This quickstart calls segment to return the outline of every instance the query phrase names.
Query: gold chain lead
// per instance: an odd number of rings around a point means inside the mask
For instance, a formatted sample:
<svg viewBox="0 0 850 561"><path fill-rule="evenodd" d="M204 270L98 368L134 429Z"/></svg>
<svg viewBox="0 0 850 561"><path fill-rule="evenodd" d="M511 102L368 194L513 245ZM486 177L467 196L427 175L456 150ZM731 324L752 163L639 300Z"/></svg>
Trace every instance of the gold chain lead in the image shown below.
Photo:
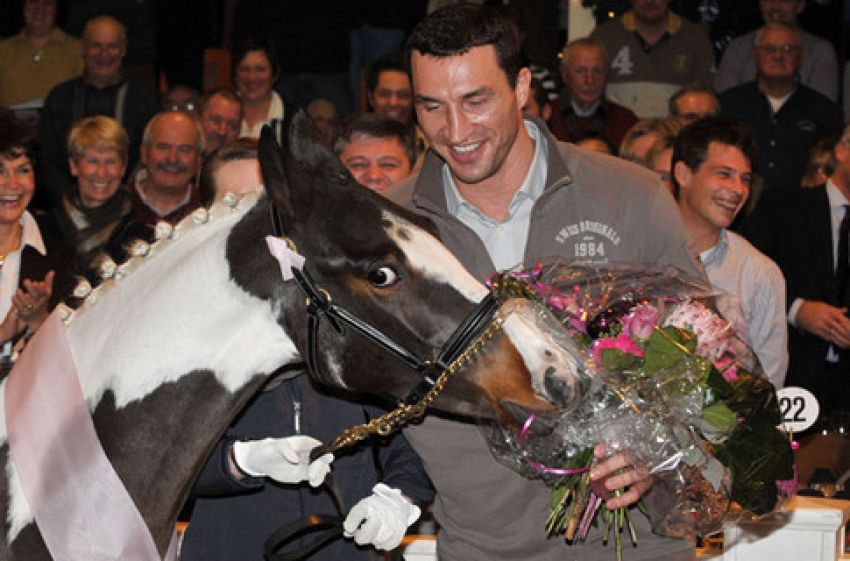
<svg viewBox="0 0 850 561"><path fill-rule="evenodd" d="M344 430L327 448L331 452L360 441L375 433L386 437L400 426L412 420L420 418L424 415L426 410L436 399L443 390L449 379L455 372L472 360L503 325L504 319L501 315L497 315L480 336L467 347L440 375L432 388L418 403L410 405L400 403L397 408L381 416L361 425Z"/></svg>

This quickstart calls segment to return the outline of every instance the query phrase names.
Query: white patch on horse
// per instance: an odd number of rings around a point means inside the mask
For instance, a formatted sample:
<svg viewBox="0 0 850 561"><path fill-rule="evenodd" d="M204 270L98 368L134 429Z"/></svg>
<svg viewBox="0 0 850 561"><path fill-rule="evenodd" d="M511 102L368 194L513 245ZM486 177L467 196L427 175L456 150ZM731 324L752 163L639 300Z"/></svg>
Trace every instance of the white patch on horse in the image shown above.
<svg viewBox="0 0 850 561"><path fill-rule="evenodd" d="M419 271L428 279L451 286L469 300L476 303L482 300L488 293L487 288L470 274L453 254L438 241L434 236L398 215L385 210L382 218L390 224L385 231L404 253L410 265Z"/></svg>
<svg viewBox="0 0 850 561"><path fill-rule="evenodd" d="M119 280L109 281L95 290L81 309L75 312L66 330L83 392L92 411L108 390L113 391L118 409L144 398L163 384L176 381L192 371L209 370L229 392L236 391L257 374L266 374L297 357L298 353L292 341L279 326L271 303L251 296L232 281L225 252L228 235L250 205L245 204L206 224L198 225L187 219L176 227L175 236L181 238L179 243L168 240L155 244L147 258L135 260L126 270L128 274ZM12 543L18 532L33 519L10 459L7 465L10 499L8 543ZM0 444L7 439L3 422ZM190 318L203 318L191 323Z"/></svg>
<svg viewBox="0 0 850 561"><path fill-rule="evenodd" d="M562 336L563 331L557 324L551 325L534 305L522 299L504 321L503 330L519 353L531 377L532 387L537 394L545 399L550 399L545 384L547 370L556 378L564 381L572 390L572 397L578 396L579 388L578 364L572 354L564 349L572 343ZM510 303L503 308L503 313L508 312L512 307Z"/></svg>

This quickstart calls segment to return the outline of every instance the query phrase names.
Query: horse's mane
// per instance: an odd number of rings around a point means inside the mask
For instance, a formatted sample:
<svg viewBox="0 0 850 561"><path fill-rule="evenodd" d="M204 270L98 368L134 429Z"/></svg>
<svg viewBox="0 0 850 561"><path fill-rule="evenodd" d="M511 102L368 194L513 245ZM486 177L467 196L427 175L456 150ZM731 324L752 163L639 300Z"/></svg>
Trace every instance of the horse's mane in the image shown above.
<svg viewBox="0 0 850 561"><path fill-rule="evenodd" d="M66 328L82 385L87 396L96 401L112 380L118 406L147 394L141 375L151 388L197 369L212 370L224 386L233 391L244 384L244 372L270 372L296 355L295 348L276 322L280 310L272 310L270 303L249 295L232 281L225 251L230 231L258 201L258 195L251 194L237 201L231 200L195 211L173 228L159 227L159 240L147 247L136 243L135 255L115 270L115 274L90 292L79 309L67 314ZM279 349L263 358L260 352L245 357L245 349L232 347L249 343L257 349ZM253 242L262 246L257 251L265 251L265 241L259 236ZM131 390L122 394L122 381L133 384ZM128 376L126 370L139 371L139 377ZM142 372L137 362L141 360L147 361ZM87 291L83 284L77 295ZM191 325L188 318L200 318ZM257 248L242 248L247 252Z"/></svg>

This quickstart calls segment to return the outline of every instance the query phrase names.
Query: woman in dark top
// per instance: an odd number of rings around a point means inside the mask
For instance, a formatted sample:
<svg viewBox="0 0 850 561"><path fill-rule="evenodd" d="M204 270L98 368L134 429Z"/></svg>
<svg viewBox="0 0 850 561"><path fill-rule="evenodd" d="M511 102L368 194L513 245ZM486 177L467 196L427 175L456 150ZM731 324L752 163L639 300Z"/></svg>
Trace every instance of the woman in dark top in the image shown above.
<svg viewBox="0 0 850 561"><path fill-rule="evenodd" d="M73 254L52 238L42 235L39 225L26 209L35 191L35 171L37 164L37 147L33 131L20 122L10 111L0 111L0 318L4 318L0 326L0 373L8 370L14 344L25 335L30 335L42 324L58 301L68 292L73 278Z"/></svg>
<svg viewBox="0 0 850 561"><path fill-rule="evenodd" d="M67 146L70 170L76 181L65 190L60 204L54 211L60 234L68 243L73 245L78 257L78 268L84 271L90 267L125 216L132 211L127 189L120 183L127 166L129 139L123 127L114 119L104 116L82 118L70 131Z"/></svg>

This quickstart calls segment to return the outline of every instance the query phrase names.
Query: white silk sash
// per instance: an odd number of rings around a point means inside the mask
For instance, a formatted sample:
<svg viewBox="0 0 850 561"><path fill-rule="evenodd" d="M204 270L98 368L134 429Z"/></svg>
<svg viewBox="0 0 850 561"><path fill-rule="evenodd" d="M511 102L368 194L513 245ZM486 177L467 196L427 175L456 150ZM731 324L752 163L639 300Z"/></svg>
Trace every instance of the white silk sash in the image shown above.
<svg viewBox="0 0 850 561"><path fill-rule="evenodd" d="M5 383L5 416L10 454L39 530L53 558L64 561L161 561L154 540L138 509L103 451L80 386L62 321L57 310L52 313L29 342ZM166 558L175 558L177 540L173 540Z"/></svg>

